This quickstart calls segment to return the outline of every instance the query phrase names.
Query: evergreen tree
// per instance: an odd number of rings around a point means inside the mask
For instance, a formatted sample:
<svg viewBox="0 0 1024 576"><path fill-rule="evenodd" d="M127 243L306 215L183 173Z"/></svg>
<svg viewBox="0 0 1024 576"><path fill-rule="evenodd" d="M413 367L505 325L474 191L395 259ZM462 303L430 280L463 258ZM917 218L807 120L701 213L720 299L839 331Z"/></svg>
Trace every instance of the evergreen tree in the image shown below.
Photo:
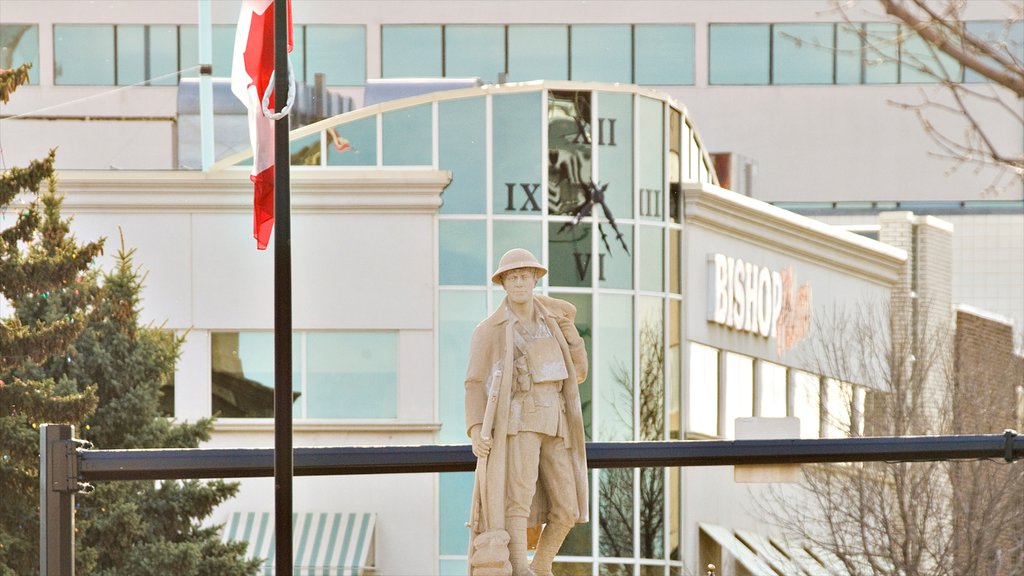
<svg viewBox="0 0 1024 576"><path fill-rule="evenodd" d="M74 346L72 361L52 357L45 366L51 376L79 382L96 382L100 406L87 420L81 436L103 449L193 448L208 438L212 425L208 419L194 424L175 423L161 416L161 388L171 384L182 338L159 328L140 325L139 315L142 278L132 262L133 252L120 248L113 271L103 275L101 283L87 283L81 290L97 294L97 307ZM219 481L108 482L97 485L93 493L79 497L78 523L79 531L77 562L80 574L139 576L173 574L221 576L252 574L260 563L244 559L245 543L221 543L217 529L199 525L215 507L237 493L238 484Z"/></svg>
<svg viewBox="0 0 1024 576"><path fill-rule="evenodd" d="M39 422L78 424L80 435L102 448L195 447L210 434L210 421L189 425L174 424L160 415L160 387L170 383L181 341L169 332L139 325L141 279L131 262L132 252L120 251L114 271L102 276L90 266L102 250L102 241L80 245L70 233L69 221L61 217L61 199L55 192L53 151L47 158L0 174L0 294L12 304L14 315L0 320L0 566L0 576L39 574L38 460ZM245 544L221 544L216 528L203 528L199 522L237 490L237 485L223 482L114 482L101 483L91 495L78 495L76 555L78 574L126 575L173 574L215 576L254 573L259 562L244 559ZM25 80L12 71L0 71L0 101ZM19 195L32 197L32 201L13 210ZM49 182L49 191L35 199L43 182Z"/></svg>
<svg viewBox="0 0 1024 576"><path fill-rule="evenodd" d="M80 391L72 380L33 376L35 364L49 357L66 357L72 342L82 331L90 302L74 292L75 281L101 251L102 243L79 244L54 228L53 216L60 206L51 201L52 194L45 195L42 202L35 196L44 182L52 183L54 156L53 151L44 159L32 162L27 168L13 168L0 175L0 295L15 306L15 315L0 319L0 496L0 575L24 575L38 573L39 511L39 483L38 470L39 424L44 422L79 424L96 408L96 388L88 387ZM48 313L26 318L17 309L60 300L62 314ZM23 206L13 207L20 194L31 199ZM0 78L5 98L9 92L5 79Z"/></svg>

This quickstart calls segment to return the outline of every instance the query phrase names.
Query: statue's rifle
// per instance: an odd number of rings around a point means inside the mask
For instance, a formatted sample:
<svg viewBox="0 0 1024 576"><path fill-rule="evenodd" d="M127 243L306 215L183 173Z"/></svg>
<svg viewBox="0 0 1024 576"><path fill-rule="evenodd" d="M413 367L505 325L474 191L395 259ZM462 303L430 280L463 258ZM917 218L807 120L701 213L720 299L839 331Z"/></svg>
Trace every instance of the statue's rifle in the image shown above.
<svg viewBox="0 0 1024 576"><path fill-rule="evenodd" d="M492 374L489 384L488 397L480 433L480 439L485 441L491 440L502 376L502 372L499 368ZM480 524L480 502L487 502L487 487L486 483L488 456L478 458L476 474L479 498L473 498L473 509L471 513L471 522L477 523L477 532L484 532Z"/></svg>

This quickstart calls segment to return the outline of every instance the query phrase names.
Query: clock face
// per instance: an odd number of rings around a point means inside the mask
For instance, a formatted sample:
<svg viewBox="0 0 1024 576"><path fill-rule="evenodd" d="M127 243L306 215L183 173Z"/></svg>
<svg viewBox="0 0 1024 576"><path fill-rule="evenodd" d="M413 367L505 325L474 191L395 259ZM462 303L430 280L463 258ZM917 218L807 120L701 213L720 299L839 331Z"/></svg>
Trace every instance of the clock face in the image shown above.
<svg viewBox="0 0 1024 576"><path fill-rule="evenodd" d="M617 118L601 116L594 120L593 95L589 92L552 91L548 97L548 210L550 215L569 217L550 229L549 239L552 258L561 254L560 266L569 270L552 277L552 283L576 286L590 286L595 272L602 283L608 282L609 262L613 257L628 265L631 255L631 227L624 227L616 220L615 209L616 200L623 213L629 216L631 180L623 171L613 170L622 163L615 156L622 155L627 163L625 172L631 173L632 158L625 148L620 148L617 130L619 122ZM616 179L603 181L596 177L594 157L609 158L608 175ZM598 238L596 253L592 238L595 233ZM617 112L615 106L609 106L610 112ZM627 279L632 270L626 267Z"/></svg>

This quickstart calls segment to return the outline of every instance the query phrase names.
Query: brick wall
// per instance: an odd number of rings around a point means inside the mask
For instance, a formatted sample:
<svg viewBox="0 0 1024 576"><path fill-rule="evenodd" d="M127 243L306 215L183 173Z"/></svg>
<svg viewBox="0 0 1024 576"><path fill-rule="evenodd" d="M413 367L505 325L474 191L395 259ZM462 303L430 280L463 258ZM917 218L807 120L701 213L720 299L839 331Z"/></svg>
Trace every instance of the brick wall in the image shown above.
<svg viewBox="0 0 1024 576"><path fill-rule="evenodd" d="M1024 465L982 461L950 463L950 477L953 488L954 531L965 536L955 541L954 556L960 573L985 574L1004 576L1024 574ZM961 306L956 313L955 354L955 374L952 399L953 434L1001 433L1008 428L1020 428L1019 387L1024 385L1024 358L1015 354L1013 343L1013 327L1012 322Z"/></svg>

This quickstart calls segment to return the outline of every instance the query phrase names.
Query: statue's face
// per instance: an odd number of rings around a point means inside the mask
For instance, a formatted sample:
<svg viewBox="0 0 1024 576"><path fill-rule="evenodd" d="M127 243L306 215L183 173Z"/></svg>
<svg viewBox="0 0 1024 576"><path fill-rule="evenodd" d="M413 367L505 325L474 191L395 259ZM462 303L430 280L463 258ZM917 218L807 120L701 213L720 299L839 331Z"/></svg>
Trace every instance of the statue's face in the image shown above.
<svg viewBox="0 0 1024 576"><path fill-rule="evenodd" d="M537 281L536 272L531 268L521 268L508 271L502 277L502 284L509 298L513 303L520 304L526 303L530 300Z"/></svg>

